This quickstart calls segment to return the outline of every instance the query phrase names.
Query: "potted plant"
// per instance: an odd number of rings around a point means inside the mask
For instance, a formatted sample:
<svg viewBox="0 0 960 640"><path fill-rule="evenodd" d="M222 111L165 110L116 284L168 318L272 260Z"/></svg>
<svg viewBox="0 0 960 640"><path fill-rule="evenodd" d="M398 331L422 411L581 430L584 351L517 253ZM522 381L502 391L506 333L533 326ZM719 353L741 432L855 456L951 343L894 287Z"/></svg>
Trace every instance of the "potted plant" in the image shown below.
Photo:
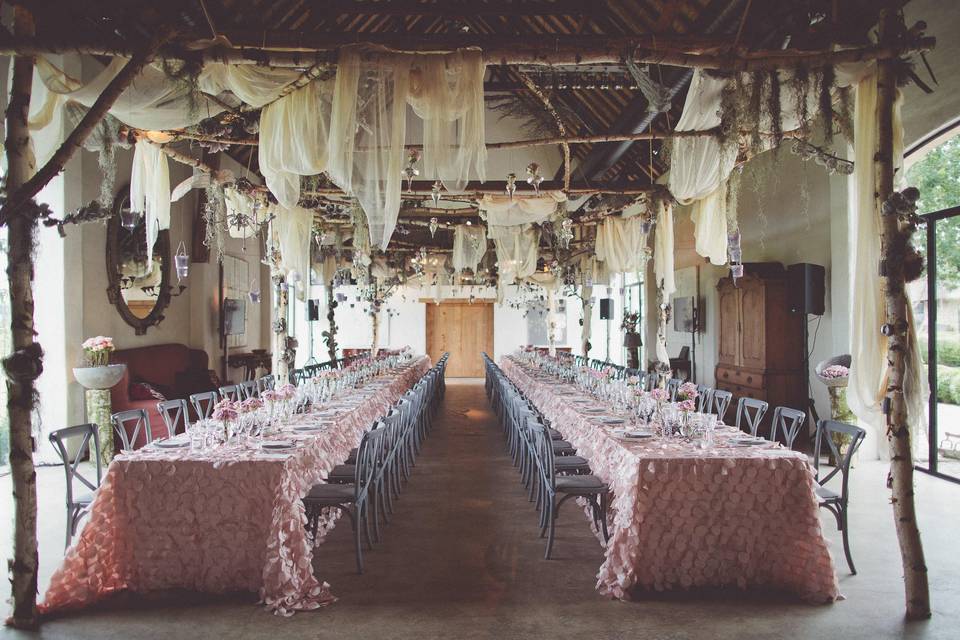
<svg viewBox="0 0 960 640"><path fill-rule="evenodd" d="M86 389L101 390L109 389L118 383L122 377L126 367L125 364L109 364L110 355L115 349L112 338L104 336L98 336L87 339L82 345L84 356L83 366L73 368L75 379Z"/></svg>

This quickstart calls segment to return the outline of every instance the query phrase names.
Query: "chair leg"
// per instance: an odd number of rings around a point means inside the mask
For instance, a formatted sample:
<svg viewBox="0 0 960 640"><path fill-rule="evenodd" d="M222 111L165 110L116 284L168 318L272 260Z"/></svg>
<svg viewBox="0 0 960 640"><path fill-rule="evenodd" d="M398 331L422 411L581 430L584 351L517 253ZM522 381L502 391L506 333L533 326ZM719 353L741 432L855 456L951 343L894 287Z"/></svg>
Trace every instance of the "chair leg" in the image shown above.
<svg viewBox="0 0 960 640"><path fill-rule="evenodd" d="M842 528L841 529L844 551L848 566L852 575L856 575L857 573L855 566L853 562L849 542L848 530L847 511L845 507L841 511Z"/></svg>
<svg viewBox="0 0 960 640"><path fill-rule="evenodd" d="M555 538L555 524L557 516L558 505L555 504L555 499L551 496L549 503L549 512L547 517L548 521L548 529L549 529L545 554L545 559L549 560L551 556L553 543Z"/></svg>
<svg viewBox="0 0 960 640"><path fill-rule="evenodd" d="M355 505L354 510L347 510L350 516L354 526L355 550L357 569L358 574L363 574L363 563L361 537L361 527L359 522L360 514L358 505ZM352 511L356 511L355 516Z"/></svg>
<svg viewBox="0 0 960 640"><path fill-rule="evenodd" d="M373 550L373 542L371 534L371 527L369 513L369 505L366 498L362 503L362 506L358 506L357 508L359 515L359 521L362 521L367 547L369 550Z"/></svg>
<svg viewBox="0 0 960 640"><path fill-rule="evenodd" d="M67 515L66 522L66 532L65 549L69 548L70 543L72 539L74 528L73 509L68 505L66 515Z"/></svg>

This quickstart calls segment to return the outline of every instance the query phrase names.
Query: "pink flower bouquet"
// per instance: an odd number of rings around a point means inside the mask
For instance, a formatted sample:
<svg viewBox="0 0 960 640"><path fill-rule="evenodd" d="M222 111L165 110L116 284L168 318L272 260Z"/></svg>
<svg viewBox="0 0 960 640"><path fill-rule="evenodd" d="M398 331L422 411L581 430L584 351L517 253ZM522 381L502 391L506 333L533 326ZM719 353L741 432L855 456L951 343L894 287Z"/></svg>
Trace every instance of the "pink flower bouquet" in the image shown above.
<svg viewBox="0 0 960 640"><path fill-rule="evenodd" d="M650 393L650 395L656 402L661 403L666 401L670 398L666 390L661 388L654 388Z"/></svg>
<svg viewBox="0 0 960 640"><path fill-rule="evenodd" d="M109 365L110 353L115 350L112 338L101 335L85 340L81 346L84 352L86 364L92 367Z"/></svg>
<svg viewBox="0 0 960 640"><path fill-rule="evenodd" d="M685 382L679 386L676 397L679 402L688 400L693 401L700 395L696 385L691 382Z"/></svg>

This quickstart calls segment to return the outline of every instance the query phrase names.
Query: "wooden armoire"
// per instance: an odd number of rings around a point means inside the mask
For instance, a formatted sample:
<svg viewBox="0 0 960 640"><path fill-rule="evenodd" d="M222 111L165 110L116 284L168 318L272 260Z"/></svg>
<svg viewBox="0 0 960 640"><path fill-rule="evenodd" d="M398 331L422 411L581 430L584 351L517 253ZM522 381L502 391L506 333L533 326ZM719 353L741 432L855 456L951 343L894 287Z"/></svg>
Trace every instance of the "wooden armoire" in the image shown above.
<svg viewBox="0 0 960 640"><path fill-rule="evenodd" d="M763 428L767 429L775 406L784 406L804 410L807 405L803 368L804 358L804 314L790 312L787 271L780 263L749 263L744 265L744 276L735 283L731 277L722 278L717 285L718 293L719 352L715 372L716 388L732 391L735 403L741 397L760 399L769 403L768 417ZM733 423L736 408L734 403L726 420Z"/></svg>

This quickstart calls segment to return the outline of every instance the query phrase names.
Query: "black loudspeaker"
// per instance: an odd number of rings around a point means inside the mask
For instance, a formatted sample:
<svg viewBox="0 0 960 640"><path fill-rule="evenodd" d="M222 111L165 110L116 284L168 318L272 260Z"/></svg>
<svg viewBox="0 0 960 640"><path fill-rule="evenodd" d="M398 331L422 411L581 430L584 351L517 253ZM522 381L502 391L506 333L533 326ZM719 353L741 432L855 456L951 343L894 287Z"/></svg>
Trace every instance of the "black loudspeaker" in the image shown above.
<svg viewBox="0 0 960 640"><path fill-rule="evenodd" d="M319 321L319 300L315 299L308 299L307 318L309 322Z"/></svg>
<svg viewBox="0 0 960 640"><path fill-rule="evenodd" d="M800 263L788 266L788 298L791 312L822 316L825 311L825 268L820 265L805 263Z"/></svg>
<svg viewBox="0 0 960 640"><path fill-rule="evenodd" d="M613 315L612 310L612 302L613 302L611 298L602 298L599 300L600 306L600 319L604 320L608 320L612 319Z"/></svg>

